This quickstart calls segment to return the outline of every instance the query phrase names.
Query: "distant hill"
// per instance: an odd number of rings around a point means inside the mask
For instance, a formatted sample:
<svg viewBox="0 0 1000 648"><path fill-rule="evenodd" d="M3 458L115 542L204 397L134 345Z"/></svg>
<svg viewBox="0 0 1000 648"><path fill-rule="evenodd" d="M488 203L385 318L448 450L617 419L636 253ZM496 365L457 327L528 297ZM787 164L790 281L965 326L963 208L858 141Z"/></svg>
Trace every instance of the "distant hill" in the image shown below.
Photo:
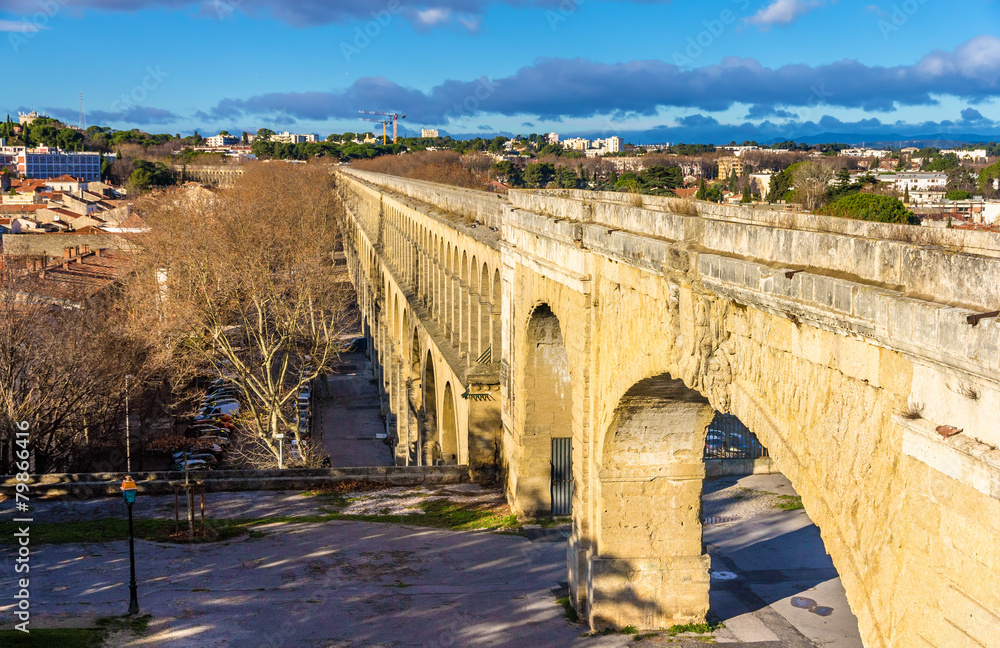
<svg viewBox="0 0 1000 648"><path fill-rule="evenodd" d="M844 143L854 145L864 145L870 148L881 148L926 147L949 148L969 143L978 143L993 142L999 140L996 135L991 136L968 134L928 134L913 136L905 136L897 134L884 134L880 135L866 134L832 133L823 133L815 135L795 137L794 141L807 144L838 143ZM773 143L783 140L775 139L767 143Z"/></svg>

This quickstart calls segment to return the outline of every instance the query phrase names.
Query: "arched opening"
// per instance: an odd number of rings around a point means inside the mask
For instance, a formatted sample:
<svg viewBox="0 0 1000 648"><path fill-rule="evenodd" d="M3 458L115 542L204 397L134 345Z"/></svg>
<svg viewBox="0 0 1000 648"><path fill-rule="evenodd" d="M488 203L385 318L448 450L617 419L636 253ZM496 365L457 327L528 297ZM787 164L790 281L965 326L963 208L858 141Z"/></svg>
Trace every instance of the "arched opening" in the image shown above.
<svg viewBox="0 0 1000 648"><path fill-rule="evenodd" d="M420 413L422 406L421 402L423 395L422 383L421 352L418 334L415 328L412 334L408 359L409 371L407 382L407 442L407 464L420 464Z"/></svg>
<svg viewBox="0 0 1000 648"><path fill-rule="evenodd" d="M437 397L434 366L432 354L428 351L425 364L421 436L423 455L423 465L435 465L440 457L441 449L438 441L439 435Z"/></svg>
<svg viewBox="0 0 1000 648"><path fill-rule="evenodd" d="M863 646L857 620L850 607L841 578L828 553L818 527L808 516L790 480L780 473L757 437L734 415L716 412L706 431L703 455L706 467L702 496L702 540L711 561L710 582L710 616L726 625L727 630L738 641L775 641L799 633L815 645Z"/></svg>
<svg viewBox="0 0 1000 648"><path fill-rule="evenodd" d="M706 429L715 412L704 397L666 374L638 382L620 399L598 452L598 487L594 528L595 544L589 557L586 599L592 628L620 627L653 628L704 622L709 609L709 558L703 550L701 535L701 495L704 473L703 450Z"/></svg>
<svg viewBox="0 0 1000 648"><path fill-rule="evenodd" d="M495 269L491 294L491 306L492 310L491 323L491 332L492 362L496 363L500 361L501 354L502 336L501 318L502 312L502 299L500 271Z"/></svg>
<svg viewBox="0 0 1000 648"><path fill-rule="evenodd" d="M596 453L597 485L592 545L574 561L581 573L574 584L575 601L583 603L593 628L634 626L643 629L716 620L725 623L726 640L778 642L793 635L818 645L862 646L860 635L836 569L826 552L818 528L810 521L789 481L774 471L766 449L736 417L715 412L704 397L665 373L636 383L620 399ZM821 620L836 613L831 622Z"/></svg>
<svg viewBox="0 0 1000 648"><path fill-rule="evenodd" d="M482 362L489 361L489 352L492 338L491 330L492 304L490 298L491 283L489 270L485 261L482 266L480 280L479 282L481 293L479 304L480 340L477 357Z"/></svg>
<svg viewBox="0 0 1000 648"><path fill-rule="evenodd" d="M441 416L441 435L440 439L441 453L441 463L452 465L458 464L458 429L455 402L451 382L445 384Z"/></svg>
<svg viewBox="0 0 1000 648"><path fill-rule="evenodd" d="M559 320L547 304L536 307L529 320L526 333L526 360L522 393L525 410L523 435L516 447L517 481L511 484L516 508L519 513L526 515L568 515L571 511L573 487L571 465L555 465L554 456L565 462L567 458L563 453L571 446L572 430L571 389L568 357Z"/></svg>

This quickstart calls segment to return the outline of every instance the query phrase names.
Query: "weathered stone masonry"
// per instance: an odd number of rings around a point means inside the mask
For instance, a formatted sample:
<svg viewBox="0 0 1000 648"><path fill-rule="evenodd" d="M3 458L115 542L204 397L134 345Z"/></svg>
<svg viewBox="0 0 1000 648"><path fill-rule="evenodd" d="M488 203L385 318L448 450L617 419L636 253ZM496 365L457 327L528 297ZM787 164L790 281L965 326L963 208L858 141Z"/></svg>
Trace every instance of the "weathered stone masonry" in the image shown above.
<svg viewBox="0 0 1000 648"><path fill-rule="evenodd" d="M485 474L499 456L511 504L521 515L547 512L550 438L573 437L573 532L567 557L573 601L595 628L606 626L660 627L702 619L708 607L708 562L701 543L700 502L704 429L713 409L735 414L754 431L799 492L839 571L866 646L989 646L1000 632L1000 426L1000 327L996 318L969 325L967 315L1000 308L1000 237L984 233L921 229L748 208L680 204L652 196L633 207L634 197L588 192L514 191L509 198L349 170L337 175L354 229L349 248L353 276L379 364L399 463L457 461ZM963 434L943 440L933 429L942 423L964 428Z"/></svg>

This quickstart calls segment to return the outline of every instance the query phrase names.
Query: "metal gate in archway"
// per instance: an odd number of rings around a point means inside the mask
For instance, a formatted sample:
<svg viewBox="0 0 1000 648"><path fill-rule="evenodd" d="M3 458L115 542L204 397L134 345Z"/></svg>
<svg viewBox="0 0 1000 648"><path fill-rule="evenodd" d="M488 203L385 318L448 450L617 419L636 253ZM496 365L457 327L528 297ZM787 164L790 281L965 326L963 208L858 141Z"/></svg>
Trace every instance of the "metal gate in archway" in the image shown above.
<svg viewBox="0 0 1000 648"><path fill-rule="evenodd" d="M550 489L553 517L568 516L572 514L573 480L572 469L572 438L552 438L551 443L551 480Z"/></svg>

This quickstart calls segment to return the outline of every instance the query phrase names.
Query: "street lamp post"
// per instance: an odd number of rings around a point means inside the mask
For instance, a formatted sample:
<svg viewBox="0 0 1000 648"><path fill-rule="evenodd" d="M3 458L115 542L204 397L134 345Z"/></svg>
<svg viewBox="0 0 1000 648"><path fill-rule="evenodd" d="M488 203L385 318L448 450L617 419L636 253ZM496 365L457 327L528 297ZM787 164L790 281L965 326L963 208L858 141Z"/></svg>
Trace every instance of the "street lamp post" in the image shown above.
<svg viewBox="0 0 1000 648"><path fill-rule="evenodd" d="M130 599L128 611L129 616L138 614L140 610L137 598L137 587L135 571L134 542L133 523L132 508L136 498L137 488L135 483L130 476L126 476L121 486L122 495L128 509L129 533L130 571Z"/></svg>
<svg viewBox="0 0 1000 648"><path fill-rule="evenodd" d="M134 377L129 374L126 374L125 379L125 389L126 437L127 472L131 473L131 457L130 448L131 444L130 425L129 394L129 381Z"/></svg>

